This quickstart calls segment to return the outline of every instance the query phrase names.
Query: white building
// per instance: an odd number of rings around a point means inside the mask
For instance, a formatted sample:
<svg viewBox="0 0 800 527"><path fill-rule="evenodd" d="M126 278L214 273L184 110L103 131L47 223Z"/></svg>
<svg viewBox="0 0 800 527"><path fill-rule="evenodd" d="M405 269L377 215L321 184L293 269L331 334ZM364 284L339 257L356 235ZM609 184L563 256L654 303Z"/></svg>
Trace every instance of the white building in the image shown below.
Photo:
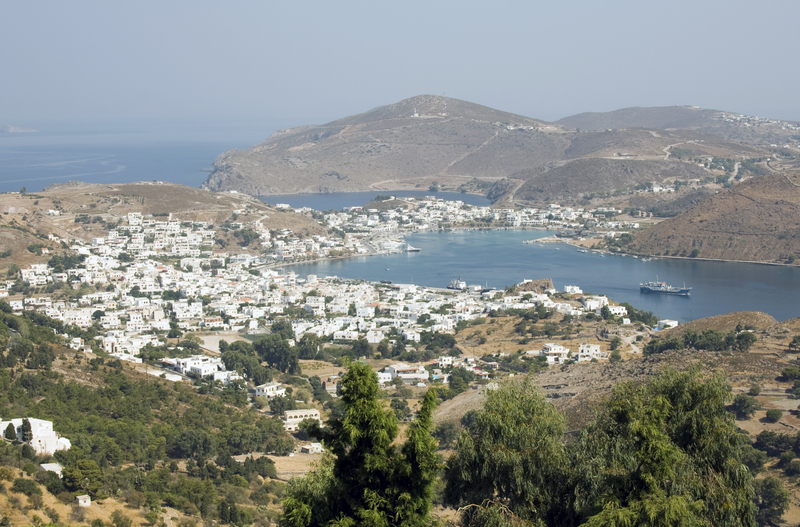
<svg viewBox="0 0 800 527"><path fill-rule="evenodd" d="M607 354L601 352L599 344L594 344L582 343L579 348L577 358L577 362L585 362L590 361L593 359L599 360L607 358Z"/></svg>
<svg viewBox="0 0 800 527"><path fill-rule="evenodd" d="M319 410L315 409L306 409L304 410L285 410L283 421L285 431L297 431L300 423L306 419L313 419L321 422Z"/></svg>
<svg viewBox="0 0 800 527"><path fill-rule="evenodd" d="M553 343L545 343L541 351L541 355L544 355L547 359L548 364L563 364L568 358L570 350L559 344Z"/></svg>
<svg viewBox="0 0 800 527"><path fill-rule="evenodd" d="M658 321L657 328L658 330L665 329L675 327L679 325L679 322L675 320L664 319Z"/></svg>
<svg viewBox="0 0 800 527"><path fill-rule="evenodd" d="M399 376L404 382L411 383L423 382L429 379L429 373L422 365L409 365L402 363L396 363L396 364L385 367L385 372L390 374L392 379Z"/></svg>
<svg viewBox="0 0 800 527"><path fill-rule="evenodd" d="M54 431L52 422L34 418L28 418L31 428L32 439L30 440L29 444L37 454L41 455L45 454L50 455L59 450L68 450L71 446L71 442L67 439L62 437ZM24 418L19 418L6 421L0 421L0 431L4 436L6 430L10 424L15 428L17 441L23 441L23 433L22 429Z"/></svg>
<svg viewBox="0 0 800 527"><path fill-rule="evenodd" d="M258 397L264 396L262 397L272 398L277 396L281 396L285 395L286 391L285 387L282 387L280 383L272 382L256 386L255 391L256 389L255 396Z"/></svg>

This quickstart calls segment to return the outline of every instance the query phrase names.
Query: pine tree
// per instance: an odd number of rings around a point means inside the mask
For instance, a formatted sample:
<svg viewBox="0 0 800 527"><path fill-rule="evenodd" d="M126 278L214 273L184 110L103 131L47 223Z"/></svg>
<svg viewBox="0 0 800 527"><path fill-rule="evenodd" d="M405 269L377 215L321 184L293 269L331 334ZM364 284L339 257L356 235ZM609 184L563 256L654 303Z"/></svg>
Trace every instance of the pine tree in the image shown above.
<svg viewBox="0 0 800 527"><path fill-rule="evenodd" d="M280 525L298 527L335 524L340 527L353 525L382 526L404 525L413 526L428 524L434 482L438 471L435 440L431 436L435 393L432 389L425 397L418 418L409 428L408 438L401 450L392 445L399 432L396 415L380 401L377 376L366 363L353 363L341 381L341 400L345 410L341 417L330 419L325 429L310 430L311 434L321 438L329 453L317 469L304 478L291 481Z"/></svg>

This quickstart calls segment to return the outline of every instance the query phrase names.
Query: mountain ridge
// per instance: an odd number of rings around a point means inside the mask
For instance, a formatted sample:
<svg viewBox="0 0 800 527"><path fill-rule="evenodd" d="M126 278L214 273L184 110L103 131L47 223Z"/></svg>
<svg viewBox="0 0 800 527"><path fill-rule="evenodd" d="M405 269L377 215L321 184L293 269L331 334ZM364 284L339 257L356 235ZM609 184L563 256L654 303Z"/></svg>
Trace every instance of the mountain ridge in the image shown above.
<svg viewBox="0 0 800 527"><path fill-rule="evenodd" d="M800 146L800 128L790 123L691 107L629 108L613 112L578 114L553 123L442 96L421 95L319 125L305 125L275 132L266 140L250 148L229 150L219 155L203 188L216 191L235 190L254 195L342 192L434 187L475 192L464 181L482 180L482 190L494 184L506 189L522 185L518 199L540 200L549 197L536 190L544 182L558 189L558 196L614 191L652 181L663 182L670 178L696 178L704 175L697 163L678 156L670 159L670 148L677 146L698 156L736 158L765 157L781 145ZM584 168L593 164L603 167L602 177L596 178ZM644 162L635 171L619 160ZM506 178L518 181L513 186L500 182ZM492 195L502 195L496 187ZM619 128L605 128L610 123Z"/></svg>

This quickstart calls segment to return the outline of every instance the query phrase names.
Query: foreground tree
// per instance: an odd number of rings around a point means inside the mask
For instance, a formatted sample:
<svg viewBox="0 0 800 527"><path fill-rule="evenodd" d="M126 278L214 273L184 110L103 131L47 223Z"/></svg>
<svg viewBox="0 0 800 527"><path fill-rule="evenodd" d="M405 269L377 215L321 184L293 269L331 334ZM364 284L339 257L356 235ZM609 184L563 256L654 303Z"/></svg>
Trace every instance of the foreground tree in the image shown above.
<svg viewBox="0 0 800 527"><path fill-rule="evenodd" d="M382 403L376 374L364 363L353 363L341 383L343 414L328 421L325 429L309 429L308 433L321 439L329 452L318 468L304 478L291 481L284 504L284 510L281 525L295 527L331 525L344 526L364 525L368 526L423 525L428 524L435 478L438 470L435 441L430 434L433 428L432 414L435 404L435 392L430 390L423 401L418 417L409 428L407 440L401 449L393 445L399 431L396 415Z"/></svg>
<svg viewBox="0 0 800 527"><path fill-rule="evenodd" d="M680 372L668 371L647 385L622 384L618 386L598 419L585 429L573 449L575 492L575 509L588 526L623 525L701 525L754 526L752 475L739 461L746 438L737 432L734 420L724 407L730 396L730 388L720 375L703 380L698 371Z"/></svg>
<svg viewBox="0 0 800 527"><path fill-rule="evenodd" d="M462 509L461 519L464 525L530 525L603 527L644 525L653 526L724 525L738 527L755 527L752 475L740 460L746 437L738 433L733 418L725 409L731 390L719 375L704 380L697 371L689 372L667 372L647 385L619 384L594 421L567 447L562 447L563 423L556 411L525 381L509 382L487 396L485 406L474 415L448 464L446 499Z"/></svg>
<svg viewBox="0 0 800 527"><path fill-rule="evenodd" d="M472 415L465 430L459 438L455 453L447 463L445 496L448 503L458 507L477 505L465 508L462 517L465 525L494 525L509 515L536 524L543 522L549 525L557 525L564 500L566 454L562 441L565 428L564 418L544 397L533 384L533 376L523 380L512 380L487 393L483 408ZM484 506L480 506L486 500L491 500Z"/></svg>

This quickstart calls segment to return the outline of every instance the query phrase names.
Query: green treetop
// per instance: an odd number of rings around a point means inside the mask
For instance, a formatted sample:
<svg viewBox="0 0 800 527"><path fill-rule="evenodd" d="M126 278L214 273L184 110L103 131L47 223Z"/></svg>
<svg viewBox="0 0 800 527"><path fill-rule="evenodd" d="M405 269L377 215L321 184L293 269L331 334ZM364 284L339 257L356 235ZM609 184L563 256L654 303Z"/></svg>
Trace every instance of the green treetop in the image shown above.
<svg viewBox="0 0 800 527"><path fill-rule="evenodd" d="M436 443L430 434L433 427L432 415L435 404L435 392L430 390L423 401L418 419L410 426L406 443L400 448L393 445L399 430L395 413L380 401L377 376L367 364L353 363L342 379L341 390L344 411L341 417L330 419L325 429L310 430L311 434L321 438L329 453L317 469L304 478L292 480L285 501L281 525L295 527L331 525L344 526L363 525L367 526L428 525L434 482L437 472Z"/></svg>
<svg viewBox="0 0 800 527"><path fill-rule="evenodd" d="M582 430L580 438L562 447L563 419L528 381L511 381L488 393L484 408L475 413L458 442L454 456L448 461L446 499L451 504L462 508L461 519L464 525L528 525L604 527L636 525L657 526L721 525L739 527L756 526L752 475L740 460L746 438L737 432L733 416L725 410L731 391L720 375L705 379L697 372L668 372L646 385L619 384L594 421Z"/></svg>

